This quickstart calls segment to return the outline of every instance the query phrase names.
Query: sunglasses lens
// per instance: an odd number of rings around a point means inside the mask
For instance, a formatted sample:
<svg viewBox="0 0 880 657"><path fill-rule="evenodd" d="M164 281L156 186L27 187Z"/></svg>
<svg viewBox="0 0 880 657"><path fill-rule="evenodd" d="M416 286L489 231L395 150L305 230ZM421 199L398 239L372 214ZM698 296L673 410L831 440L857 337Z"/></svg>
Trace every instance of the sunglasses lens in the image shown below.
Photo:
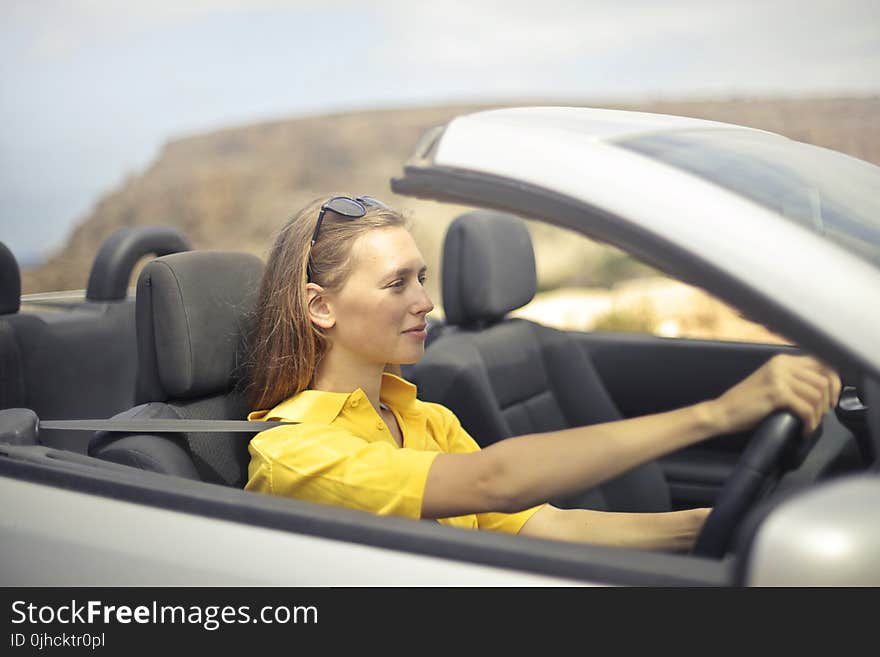
<svg viewBox="0 0 880 657"><path fill-rule="evenodd" d="M389 209L387 205L376 199L370 196L360 196L356 199L367 206L377 207L385 209Z"/></svg>
<svg viewBox="0 0 880 657"><path fill-rule="evenodd" d="M365 209L362 204L353 199L338 197L326 202L325 208L343 216L355 218L365 215Z"/></svg>

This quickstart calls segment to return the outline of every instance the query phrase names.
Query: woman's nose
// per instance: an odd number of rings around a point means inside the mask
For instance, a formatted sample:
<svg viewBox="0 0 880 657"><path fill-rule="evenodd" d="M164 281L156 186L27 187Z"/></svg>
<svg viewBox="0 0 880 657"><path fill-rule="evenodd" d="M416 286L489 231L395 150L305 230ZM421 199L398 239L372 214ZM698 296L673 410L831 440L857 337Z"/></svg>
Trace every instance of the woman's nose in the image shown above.
<svg viewBox="0 0 880 657"><path fill-rule="evenodd" d="M420 295L413 307L413 314L426 314L430 312L434 309L434 305L431 300L424 287L420 287Z"/></svg>

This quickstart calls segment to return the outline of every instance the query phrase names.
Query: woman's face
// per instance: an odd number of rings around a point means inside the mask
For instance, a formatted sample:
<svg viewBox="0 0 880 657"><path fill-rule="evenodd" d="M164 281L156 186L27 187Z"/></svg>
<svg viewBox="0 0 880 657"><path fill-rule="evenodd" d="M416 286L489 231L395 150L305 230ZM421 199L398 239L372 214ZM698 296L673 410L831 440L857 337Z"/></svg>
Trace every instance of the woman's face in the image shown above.
<svg viewBox="0 0 880 657"><path fill-rule="evenodd" d="M358 238L352 248L352 271L342 288L336 292L327 294L327 301L335 321L333 326L327 333L335 350L342 350L355 359L377 364L403 364L416 362L424 353L426 316L434 307L423 286L426 268L423 258L409 232L403 227L391 227L371 231Z"/></svg>

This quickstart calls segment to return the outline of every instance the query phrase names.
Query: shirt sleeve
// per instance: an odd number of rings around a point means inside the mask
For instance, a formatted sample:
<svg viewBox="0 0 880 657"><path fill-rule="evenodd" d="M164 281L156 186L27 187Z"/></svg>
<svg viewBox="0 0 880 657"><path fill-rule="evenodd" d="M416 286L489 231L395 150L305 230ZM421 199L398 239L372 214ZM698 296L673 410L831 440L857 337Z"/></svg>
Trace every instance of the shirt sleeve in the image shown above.
<svg viewBox="0 0 880 657"><path fill-rule="evenodd" d="M384 442L370 442L343 429L312 423L302 423L294 426L274 428L260 433L250 443L249 479L245 489L388 515L397 515L416 519L420 518L428 472L437 453L396 447Z"/></svg>
<svg viewBox="0 0 880 657"><path fill-rule="evenodd" d="M506 533L516 534L534 514L545 505L539 505L514 513L507 513L491 512L476 514L479 529L498 531ZM480 450L480 446L476 442L461 425L459 420L451 410L441 407L445 411L446 429L445 435L447 448L450 453L468 453Z"/></svg>

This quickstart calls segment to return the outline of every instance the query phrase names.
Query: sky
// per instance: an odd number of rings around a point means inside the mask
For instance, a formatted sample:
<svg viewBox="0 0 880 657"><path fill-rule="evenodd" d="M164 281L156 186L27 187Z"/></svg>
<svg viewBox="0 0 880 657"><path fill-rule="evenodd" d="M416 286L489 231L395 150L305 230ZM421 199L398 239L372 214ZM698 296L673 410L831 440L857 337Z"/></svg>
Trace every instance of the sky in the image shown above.
<svg viewBox="0 0 880 657"><path fill-rule="evenodd" d="M876 0L740 0L731 4L699 0L433 0L323 0L150 0L0 0L0 238L27 267L59 247L76 224L86 219L96 202L129 176L144 171L168 140L223 127L329 112L475 101L489 103L521 98L595 102L780 95L880 95L880 2Z"/></svg>

